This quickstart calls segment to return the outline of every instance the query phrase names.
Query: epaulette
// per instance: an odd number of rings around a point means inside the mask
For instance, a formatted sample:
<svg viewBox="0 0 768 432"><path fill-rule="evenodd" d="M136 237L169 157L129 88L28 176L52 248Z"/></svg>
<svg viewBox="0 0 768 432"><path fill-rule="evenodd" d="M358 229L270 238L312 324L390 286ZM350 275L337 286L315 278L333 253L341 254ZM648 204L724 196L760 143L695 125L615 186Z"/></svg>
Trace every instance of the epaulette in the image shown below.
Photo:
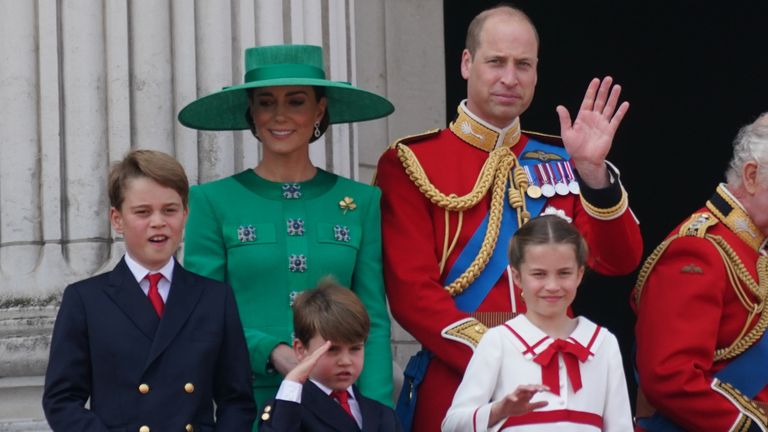
<svg viewBox="0 0 768 432"><path fill-rule="evenodd" d="M390 144L389 148L393 148L400 144L407 145L430 138L438 134L442 130L438 128L439 129L432 129L416 134L403 137Z"/></svg>
<svg viewBox="0 0 768 432"><path fill-rule="evenodd" d="M717 241L711 236L707 236L707 230L718 223L718 219L708 212L702 212L691 215L687 221L683 223L675 234L668 237L656 247L652 253L647 258L640 270L637 279L634 290L634 300L637 307L639 307L641 294L647 278L654 267L665 251L673 241L682 237L691 237L706 238L713 243L715 247L718 247ZM727 260L726 255L723 255L723 259Z"/></svg>
<svg viewBox="0 0 768 432"><path fill-rule="evenodd" d="M715 225L720 221L709 212L707 212L693 214L684 224L683 222L677 234L681 237L686 236L704 238L708 229Z"/></svg>
<svg viewBox="0 0 768 432"><path fill-rule="evenodd" d="M425 131L418 134L410 135L401 138L390 144L385 152L391 149L396 148L398 144L402 144L406 145L420 141L425 139L430 138L438 134L442 129L431 129L426 131ZM371 180L370 185L377 186L377 171L375 171Z"/></svg>

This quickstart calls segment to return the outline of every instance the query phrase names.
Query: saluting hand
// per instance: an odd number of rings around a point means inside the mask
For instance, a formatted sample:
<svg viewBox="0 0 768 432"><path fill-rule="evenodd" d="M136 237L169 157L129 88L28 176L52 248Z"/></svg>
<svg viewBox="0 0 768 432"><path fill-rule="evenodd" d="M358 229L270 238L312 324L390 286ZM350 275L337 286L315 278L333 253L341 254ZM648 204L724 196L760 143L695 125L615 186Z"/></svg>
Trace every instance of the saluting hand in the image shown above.
<svg viewBox="0 0 768 432"><path fill-rule="evenodd" d="M570 154L573 163L583 181L592 188L600 188L607 187L609 183L605 160L618 127L629 108L629 103L625 101L616 109L621 91L621 85L613 85L613 79L608 75L602 81L596 77L590 82L576 118L572 124L568 109L561 105L556 108L559 117L561 128L561 134L566 151Z"/></svg>
<svg viewBox="0 0 768 432"><path fill-rule="evenodd" d="M309 377L318 360L331 348L331 341L327 341L310 354L304 357L285 377L285 379L303 384Z"/></svg>

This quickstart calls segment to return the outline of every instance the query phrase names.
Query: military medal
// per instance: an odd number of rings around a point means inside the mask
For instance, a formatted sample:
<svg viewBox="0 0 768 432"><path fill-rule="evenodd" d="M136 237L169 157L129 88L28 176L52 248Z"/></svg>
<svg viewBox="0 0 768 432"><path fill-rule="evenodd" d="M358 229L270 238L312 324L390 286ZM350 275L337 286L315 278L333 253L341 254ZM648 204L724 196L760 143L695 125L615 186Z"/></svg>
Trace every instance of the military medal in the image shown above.
<svg viewBox="0 0 768 432"><path fill-rule="evenodd" d="M542 179L541 191L544 196L548 198L553 197L556 193L555 189L545 171L544 164L539 164L535 166L538 168L538 172Z"/></svg>
<svg viewBox="0 0 768 432"><path fill-rule="evenodd" d="M537 199L541 197L542 193L541 188L537 184L537 179L534 174L533 177L528 166L523 166L524 170L527 176L529 183L529 185L526 191L528 196L533 199Z"/></svg>
<svg viewBox="0 0 768 432"><path fill-rule="evenodd" d="M564 196L570 193L569 189L565 181L563 173L562 168L559 162L555 165L556 168L553 176L552 164L546 164L549 171L550 177L552 177L555 183L555 190L558 195Z"/></svg>
<svg viewBox="0 0 768 432"><path fill-rule="evenodd" d="M580 187L578 182L576 179L572 169L571 162L567 161L565 164L565 168L568 179L568 187L572 194L580 194Z"/></svg>

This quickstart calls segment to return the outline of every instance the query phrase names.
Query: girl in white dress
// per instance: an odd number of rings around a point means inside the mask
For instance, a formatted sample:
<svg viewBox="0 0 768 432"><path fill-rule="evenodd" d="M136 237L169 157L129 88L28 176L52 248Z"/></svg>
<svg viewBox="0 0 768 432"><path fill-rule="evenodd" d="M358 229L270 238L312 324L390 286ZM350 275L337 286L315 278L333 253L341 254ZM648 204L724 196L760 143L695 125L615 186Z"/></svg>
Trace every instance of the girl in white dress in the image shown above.
<svg viewBox="0 0 768 432"><path fill-rule="evenodd" d="M576 432L614 431L629 432L633 430L629 400L618 343L613 334L583 317L571 318L568 312L584 273L588 252L586 243L576 228L557 215L535 217L517 231L510 244L510 263L514 284L521 289L527 308L526 312L487 332L477 347L442 425L442 431L561 431Z"/></svg>

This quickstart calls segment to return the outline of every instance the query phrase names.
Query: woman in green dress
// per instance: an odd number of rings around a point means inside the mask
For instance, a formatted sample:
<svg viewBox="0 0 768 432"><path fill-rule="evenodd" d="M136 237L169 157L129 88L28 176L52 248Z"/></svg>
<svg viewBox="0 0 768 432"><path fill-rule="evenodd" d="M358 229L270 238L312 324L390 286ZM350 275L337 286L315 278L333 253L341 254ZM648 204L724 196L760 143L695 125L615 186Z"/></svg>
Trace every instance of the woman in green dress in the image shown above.
<svg viewBox="0 0 768 432"><path fill-rule="evenodd" d="M365 366L357 384L362 394L392 406L392 361L390 341L390 324L383 285L380 226L380 191L374 187L343 178L314 166L309 158L309 144L323 134L330 123L344 123L385 117L395 109L385 98L344 83L325 80L321 47L305 45L281 45L251 48L245 51L245 83L227 88L192 102L179 113L179 121L186 126L206 130L251 130L263 146L262 158L256 167L191 189L189 218L186 226L184 264L189 270L229 283L234 290L249 349L254 379L254 394L259 407L275 394L283 377L297 362L291 347L293 338L291 303L297 293L315 286L320 279L331 276L360 296L371 317L371 332L365 347Z"/></svg>

